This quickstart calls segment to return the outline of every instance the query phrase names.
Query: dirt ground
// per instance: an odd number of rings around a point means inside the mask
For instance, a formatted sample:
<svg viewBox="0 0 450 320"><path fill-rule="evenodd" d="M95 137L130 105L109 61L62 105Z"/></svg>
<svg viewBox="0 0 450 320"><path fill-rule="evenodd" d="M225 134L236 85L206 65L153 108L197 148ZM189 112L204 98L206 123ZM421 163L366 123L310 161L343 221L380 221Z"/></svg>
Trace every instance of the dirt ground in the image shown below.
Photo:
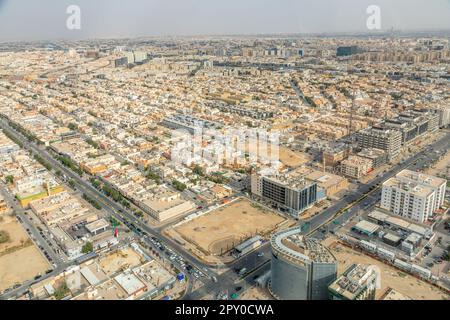
<svg viewBox="0 0 450 320"><path fill-rule="evenodd" d="M9 234L10 239L7 243L0 244L0 291L27 280L31 279L37 275L43 273L51 267L48 262L30 240L27 234L20 223L14 217L4 215L0 224L0 230L5 231Z"/></svg>
<svg viewBox="0 0 450 320"><path fill-rule="evenodd" d="M260 287L255 286L245 291L239 298L241 300L273 300L273 298L267 290Z"/></svg>
<svg viewBox="0 0 450 320"><path fill-rule="evenodd" d="M35 246L33 245L27 247L2 256L0 258L0 291L1 291L14 285L31 279L37 275L42 274L51 267L50 265Z"/></svg>
<svg viewBox="0 0 450 320"><path fill-rule="evenodd" d="M139 265L145 261L137 252L130 248L127 248L120 250L109 255L103 258L98 262L103 271L109 276L113 275L121 270L127 269L129 267L134 267Z"/></svg>
<svg viewBox="0 0 450 320"><path fill-rule="evenodd" d="M0 244L0 255L6 250L16 246L20 246L24 242L28 241L28 235L20 224L15 217L9 216L3 216L3 220L0 223L0 230L8 233L10 240L7 242Z"/></svg>
<svg viewBox="0 0 450 320"><path fill-rule="evenodd" d="M282 146L278 148L278 155L274 154L272 156L272 152L277 152L277 148L272 151L271 145L267 144L265 147L258 142L259 141L251 140L245 144L245 150L240 149L246 152L250 152L256 153L259 155L265 155L271 158L277 158L286 166L295 168L300 166L306 163L312 159L306 154L298 152L294 152L287 148Z"/></svg>
<svg viewBox="0 0 450 320"><path fill-rule="evenodd" d="M298 167L306 163L312 159L307 155L302 153L292 151L286 148L282 147L281 146L279 151L280 161L285 165L294 168Z"/></svg>
<svg viewBox="0 0 450 320"><path fill-rule="evenodd" d="M324 241L324 243L331 251L338 260L338 275L342 274L343 272L353 264L358 263L369 265L375 265L379 267L381 271L381 289L378 289L376 295L376 299L379 299L389 287L390 287L414 300L446 300L450 299L450 296L446 293L431 285L410 275L369 256L354 250L339 243L330 238L329 238Z"/></svg>
<svg viewBox="0 0 450 320"><path fill-rule="evenodd" d="M436 176L443 175L449 176L450 174L450 152L447 152L443 158L432 167L428 169L425 171L427 174Z"/></svg>
<svg viewBox="0 0 450 320"><path fill-rule="evenodd" d="M175 231L181 235L186 240L197 245L206 252L217 255L231 249L246 239L257 234L262 234L272 231L279 224L286 219L266 209L257 207L248 200L242 199L200 217L176 227Z"/></svg>

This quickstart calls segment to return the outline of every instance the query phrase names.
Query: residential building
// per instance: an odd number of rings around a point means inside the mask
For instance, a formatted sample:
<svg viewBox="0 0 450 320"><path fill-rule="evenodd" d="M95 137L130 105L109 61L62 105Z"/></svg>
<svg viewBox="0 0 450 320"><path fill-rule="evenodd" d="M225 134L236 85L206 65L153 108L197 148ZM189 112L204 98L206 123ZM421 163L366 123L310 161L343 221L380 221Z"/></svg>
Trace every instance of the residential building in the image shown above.
<svg viewBox="0 0 450 320"><path fill-rule="evenodd" d="M362 148L374 148L383 150L387 153L388 159L392 159L399 155L401 149L402 143L402 133L397 130L387 129L383 127L377 126L373 126L373 127L363 130L357 133L357 138L358 146Z"/></svg>
<svg viewBox="0 0 450 320"><path fill-rule="evenodd" d="M370 266L359 264L354 264L349 268L336 280L329 286L330 298L332 300L375 300L377 281L381 281L377 277L379 276L374 268Z"/></svg>
<svg viewBox="0 0 450 320"><path fill-rule="evenodd" d="M358 179L367 174L369 171L374 170L372 166L373 162L372 160L362 157L358 156L349 156L349 158L341 162L341 173L346 176L351 178Z"/></svg>
<svg viewBox="0 0 450 320"><path fill-rule="evenodd" d="M318 199L318 192L317 183L307 180L302 176L286 174L278 174L266 175L262 174L256 174L252 175L252 180L251 184L252 188L252 193L260 197L264 200L272 203L277 206L282 210L286 211L296 218L301 213L313 205Z"/></svg>
<svg viewBox="0 0 450 320"><path fill-rule="evenodd" d="M435 202L436 192L431 188L416 182L406 182L396 177L394 177L383 183L381 203L381 208L385 209L403 217L423 223L431 217L435 208Z"/></svg>

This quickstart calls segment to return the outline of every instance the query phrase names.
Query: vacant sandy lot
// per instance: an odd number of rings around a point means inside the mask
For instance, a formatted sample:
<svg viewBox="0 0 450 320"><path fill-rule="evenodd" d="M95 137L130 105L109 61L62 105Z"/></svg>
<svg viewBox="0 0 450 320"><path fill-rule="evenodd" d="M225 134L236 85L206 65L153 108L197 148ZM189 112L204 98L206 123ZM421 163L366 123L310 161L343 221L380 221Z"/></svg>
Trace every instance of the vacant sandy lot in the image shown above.
<svg viewBox="0 0 450 320"><path fill-rule="evenodd" d="M450 152L447 152L444 156L440 161L436 163L436 165L424 171L428 174L437 176L450 174L450 169L448 169L450 166Z"/></svg>
<svg viewBox="0 0 450 320"><path fill-rule="evenodd" d="M2 256L0 258L0 291L10 287L17 283L21 283L25 281L34 278L37 274L42 274L51 267L50 265L34 245L31 245L27 247Z"/></svg>
<svg viewBox="0 0 450 320"><path fill-rule="evenodd" d="M121 270L127 269L128 268L137 266L144 262L143 258L136 252L130 248L126 248L108 255L100 260L99 264L103 271L109 276L113 275Z"/></svg>
<svg viewBox="0 0 450 320"><path fill-rule="evenodd" d="M10 239L7 243L0 244L0 291L33 278L38 274L42 274L51 267L49 263L31 241L22 226L15 217L9 216L4 216L0 226L0 230L8 232Z"/></svg>
<svg viewBox="0 0 450 320"><path fill-rule="evenodd" d="M312 159L307 155L303 153L297 152L295 152L281 146L279 152L280 160L284 165L295 168L300 166L306 163Z"/></svg>
<svg viewBox="0 0 450 320"><path fill-rule="evenodd" d="M270 294L267 289L264 289L260 287L255 286L247 290L241 295L239 297L240 300L274 300L274 299Z"/></svg>
<svg viewBox="0 0 450 320"><path fill-rule="evenodd" d="M5 231L9 234L10 241L0 244L0 254L9 248L15 247L20 245L28 240L28 235L20 224L15 217L9 216L3 216L3 220L0 224L0 231Z"/></svg>
<svg viewBox="0 0 450 320"><path fill-rule="evenodd" d="M256 206L246 199L240 199L226 206L220 208L212 212L176 227L175 230L186 240L198 246L204 251L212 254L219 255L231 249L246 239L257 234L264 234L273 230L279 224L286 219L268 210Z"/></svg>
<svg viewBox="0 0 450 320"><path fill-rule="evenodd" d="M248 153L256 154L260 157L264 158L277 160L281 161L284 165L289 166L295 168L300 166L306 163L312 159L309 156L303 153L291 151L291 150L285 147L272 148L271 144L267 143L267 145L260 144L259 141L254 140L250 139L245 145L245 149L239 149Z"/></svg>
<svg viewBox="0 0 450 320"><path fill-rule="evenodd" d="M414 300L441 300L450 298L446 293L429 284L395 268L385 264L380 261L345 246L339 243L327 240L323 243L327 245L338 260L338 275L342 273L354 263L360 263L368 265L375 265L379 267L381 271L381 289L377 291L377 300L381 297L388 287L390 287L403 294L408 296Z"/></svg>

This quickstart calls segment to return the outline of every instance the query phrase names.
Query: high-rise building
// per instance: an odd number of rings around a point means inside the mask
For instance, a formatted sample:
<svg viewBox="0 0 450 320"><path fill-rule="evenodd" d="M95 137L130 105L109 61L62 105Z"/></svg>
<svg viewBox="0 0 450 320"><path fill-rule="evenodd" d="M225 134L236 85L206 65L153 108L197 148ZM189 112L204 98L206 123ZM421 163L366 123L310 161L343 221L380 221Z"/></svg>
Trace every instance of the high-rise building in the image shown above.
<svg viewBox="0 0 450 320"><path fill-rule="evenodd" d="M436 210L444 204L446 189L447 180L442 178L437 177L409 170L404 170L396 175L397 179L402 180L400 181L407 182L418 183L425 186L432 188L436 194L435 199L435 204L434 206Z"/></svg>
<svg viewBox="0 0 450 320"><path fill-rule="evenodd" d="M428 132L432 132L438 129L439 125L439 116L435 113L431 113L427 111L419 111L409 110L402 113L397 117L392 119L386 120L383 124L384 127L388 129L392 129L400 131L402 134L402 144L407 144L413 141L417 138L423 135Z"/></svg>
<svg viewBox="0 0 450 320"><path fill-rule="evenodd" d="M381 204L381 208L388 210L395 214L423 223L430 218L435 210L442 206L444 200L447 180L439 178L410 171L411 170L404 170L396 175L396 177L389 179L383 184Z"/></svg>
<svg viewBox="0 0 450 320"><path fill-rule="evenodd" d="M373 126L373 127L362 130L357 133L357 138L358 146L362 148L374 148L384 150L387 154L388 158L391 159L395 158L400 152L402 144L402 134L399 130L388 129L378 126Z"/></svg>
<svg viewBox="0 0 450 320"><path fill-rule="evenodd" d="M344 46L342 47L338 47L337 50L337 56L339 57L344 56L348 56L353 55L359 53L359 50L357 46Z"/></svg>
<svg viewBox="0 0 450 320"><path fill-rule="evenodd" d="M273 296L282 300L326 300L329 298L328 287L336 278L337 274L337 263L336 259L328 249L322 245L315 239L302 237L300 228L292 228L294 229L285 230L274 235L271 239L272 256L271 259L271 280L269 288Z"/></svg>
<svg viewBox="0 0 450 320"><path fill-rule="evenodd" d="M136 63L135 62L135 56L133 52L129 51L130 52L125 52L125 56L127 59L128 64Z"/></svg>
<svg viewBox="0 0 450 320"><path fill-rule="evenodd" d="M353 264L350 268L345 271L342 275L329 286L330 300L375 300L376 288L378 279L376 270L367 265L357 264Z"/></svg>
<svg viewBox="0 0 450 320"><path fill-rule="evenodd" d="M134 56L134 59L135 63L141 63L145 62L148 58L148 56L146 52L140 51L135 51L133 52Z"/></svg>
<svg viewBox="0 0 450 320"><path fill-rule="evenodd" d="M251 189L252 193L288 212L297 219L299 213L303 212L314 204L319 199L318 192L317 183L305 179L302 177L276 174L278 175L270 175L258 174L254 173L251 178Z"/></svg>

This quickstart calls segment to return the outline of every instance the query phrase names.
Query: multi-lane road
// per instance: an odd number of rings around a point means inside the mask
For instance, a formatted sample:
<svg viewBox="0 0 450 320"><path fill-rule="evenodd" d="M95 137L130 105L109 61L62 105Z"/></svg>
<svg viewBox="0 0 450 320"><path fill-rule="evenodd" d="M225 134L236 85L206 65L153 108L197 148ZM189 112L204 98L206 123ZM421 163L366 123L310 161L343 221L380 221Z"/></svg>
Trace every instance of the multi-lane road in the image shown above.
<svg viewBox="0 0 450 320"><path fill-rule="evenodd" d="M125 208L112 200L98 190L94 188L91 184L56 160L51 155L45 148L28 141L28 139L12 128L9 125L4 119L0 119L0 127L5 130L23 143L24 147L35 154L39 154L44 160L51 164L54 169L60 171L75 182L77 190L95 199L99 202L106 211L123 223L126 221L133 223L136 227L140 229L139 235L149 235L141 238L150 246L162 254L161 250L150 241L150 237L157 237L163 245L170 248L196 269L207 276L198 279L205 282L207 277L211 279L218 274L212 268L184 250L181 246L171 239L165 236L157 230L151 228L132 214ZM177 262L172 263L178 267Z"/></svg>
<svg viewBox="0 0 450 320"><path fill-rule="evenodd" d="M159 249L149 239L155 237L187 262L206 276L197 279L203 283L196 291L191 291L192 284L189 285L189 289L185 296L186 299L200 299L211 292L230 291L237 287L244 287L248 285L253 285L256 277L262 274L270 268L270 246L267 242L256 250L229 265L223 266L225 272L218 272L221 266L210 266L188 252L180 245L160 232L158 228L151 228L124 208L93 187L90 183L55 160L46 149L28 141L25 137L10 127L4 119L0 119L0 126L18 139L23 142L25 148L42 157L56 169L61 171L75 182L78 190L96 199L106 211L122 222L131 222L141 230L140 235L146 235L143 239L150 246L157 250ZM389 170L379 175L367 184L358 184L356 190L348 193L346 197L311 219L304 226L302 233L306 234L321 237L320 228L337 221L337 225L350 218L360 210L367 209L379 201L380 195L379 185L405 168L409 168L413 170L419 170L432 161L433 154L423 151L399 163ZM430 147L434 150L447 150L450 146L450 133L446 132L445 136ZM236 271L245 268L249 271L241 278ZM59 265L54 272L60 269ZM177 263L173 264L178 267Z"/></svg>
<svg viewBox="0 0 450 320"><path fill-rule="evenodd" d="M7 299L23 293L28 290L31 285L42 280L58 274L72 264L63 260L57 252L54 251L58 249L52 240L45 238L30 219L29 215L26 212L17 202L17 200L13 197L11 195L3 183L0 182L0 191L9 205L13 208L16 216L36 246L38 246L44 256L44 252L48 254L47 260L51 260L52 267L48 267L53 271L39 276L39 278L26 281L13 289L8 291L2 295L2 299ZM52 243L52 246L48 243Z"/></svg>
<svg viewBox="0 0 450 320"><path fill-rule="evenodd" d="M426 166L438 160L439 155L447 151L450 147L450 132L446 131L445 135L441 139L430 145L424 150L404 160L385 172L380 174L367 184L358 184L357 188L353 192L349 192L346 197L316 216L309 220L304 226L302 232L303 234L319 238L325 237L321 229L328 231L335 230L362 210L368 210L380 201L381 195L381 190L380 185L385 181L394 176L399 172L407 168L414 171L420 171ZM264 272L270 269L270 244L267 242L247 256L233 263L228 271L218 276L218 282L222 285L208 283L204 286L186 296L187 299L198 299L215 290L218 292L228 290L231 294L236 287L243 286L242 283L246 283L247 287L255 284L255 277L262 275ZM239 270L245 267L250 273L237 283L235 281L239 277L234 270ZM261 265L262 269L256 269Z"/></svg>

